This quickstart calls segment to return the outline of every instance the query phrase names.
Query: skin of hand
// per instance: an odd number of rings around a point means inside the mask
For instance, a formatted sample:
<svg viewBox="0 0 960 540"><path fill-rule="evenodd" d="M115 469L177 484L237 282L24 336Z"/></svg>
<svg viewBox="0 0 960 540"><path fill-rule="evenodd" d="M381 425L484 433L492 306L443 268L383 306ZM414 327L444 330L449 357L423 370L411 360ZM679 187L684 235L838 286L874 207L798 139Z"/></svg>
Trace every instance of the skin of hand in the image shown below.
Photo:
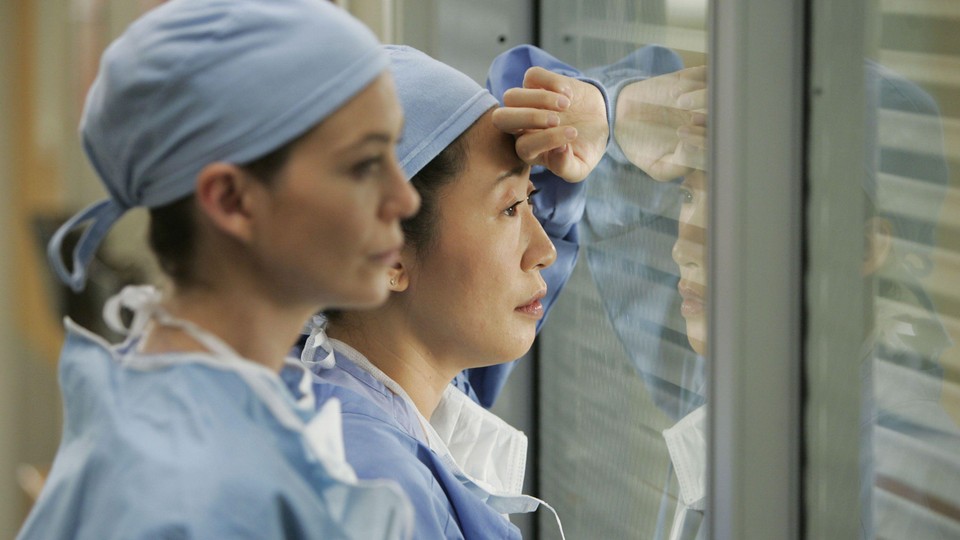
<svg viewBox="0 0 960 540"><path fill-rule="evenodd" d="M628 84L621 91L617 99L614 127L614 137L628 159L656 180L667 181L684 175L695 169L705 170L705 145L707 114L706 66L698 66Z"/></svg>
<svg viewBox="0 0 960 540"><path fill-rule="evenodd" d="M605 151L609 135L606 108L601 92L594 85L532 66L525 74L523 87L510 89L504 95L504 106L494 111L493 122L500 130L516 135L516 152L522 160L531 165L542 165L569 182L583 181L599 162Z"/></svg>

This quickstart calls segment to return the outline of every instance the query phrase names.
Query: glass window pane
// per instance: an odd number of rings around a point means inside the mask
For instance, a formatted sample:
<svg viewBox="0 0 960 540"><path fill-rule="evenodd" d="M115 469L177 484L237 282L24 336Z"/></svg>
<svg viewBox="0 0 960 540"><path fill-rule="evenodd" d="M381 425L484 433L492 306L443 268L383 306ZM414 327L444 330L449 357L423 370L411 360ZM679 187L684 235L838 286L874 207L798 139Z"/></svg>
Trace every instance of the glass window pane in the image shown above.
<svg viewBox="0 0 960 540"><path fill-rule="evenodd" d="M960 9L946 2L882 2L878 12L876 45L869 50L878 60L866 62L867 103L877 114L868 114L868 180L864 187L867 195L866 247L863 272L867 277L873 301L872 326L869 342L873 400L867 400L862 416L872 426L872 508L863 509L865 521L876 538L960 538L960 402L956 398L960 382L960 350L954 344L960 336L958 296L960 231L956 223L960 169L960 140L956 128L960 111L960 85L957 81L960 53ZM875 115L876 127L869 125Z"/></svg>
<svg viewBox="0 0 960 540"><path fill-rule="evenodd" d="M676 130L704 116L705 104L677 105L680 94L692 93L692 100L705 100L705 69L683 70L706 65L706 2L548 0L540 3L542 45L550 52L605 84L615 107L615 141L587 183L586 210L579 230L581 246L577 266L543 331L539 351L540 410L539 471L541 496L556 506L568 538L704 538L701 528L706 449L704 435L705 264L704 227L706 206L703 167L703 125L694 130L697 148L683 146ZM690 474L687 505L679 505L680 490L671 453ZM558 538L552 519L540 516L541 538ZM684 298L677 287L681 277L678 261L685 265Z"/></svg>
<svg viewBox="0 0 960 540"><path fill-rule="evenodd" d="M813 455L838 455L833 467L846 459L858 472L859 490L845 499L838 499L832 518L813 500L824 528L856 515L860 538L960 539L960 346L960 221L960 196L960 40L960 9L950 2L885 0L869 7L864 23L866 56L861 71L847 73L849 82L860 84L863 151L856 155L855 189L843 196L859 217L844 230L829 232L859 243L856 253L820 279L858 283L860 303L814 303L813 319L823 318L830 309L861 320L857 333L812 336L812 369L858 370L859 376L850 388L859 387L854 397L814 376L812 392L823 400L814 402L808 424ZM840 436L849 442L846 453L830 454L826 449L835 443L823 438L835 418L846 418L855 409L858 428ZM825 210L837 202L813 197L811 210L813 235L823 234ZM812 140L837 137L843 128L816 120L819 100L815 96ZM812 144L811 163L826 163L835 157L828 148ZM859 351L850 358L816 356L819 347ZM814 246L813 261L827 259L838 243ZM813 193L821 192L822 182L837 182L850 176L813 176ZM830 71L830 55L815 55L814 73ZM814 47L828 47L827 42L817 41Z"/></svg>

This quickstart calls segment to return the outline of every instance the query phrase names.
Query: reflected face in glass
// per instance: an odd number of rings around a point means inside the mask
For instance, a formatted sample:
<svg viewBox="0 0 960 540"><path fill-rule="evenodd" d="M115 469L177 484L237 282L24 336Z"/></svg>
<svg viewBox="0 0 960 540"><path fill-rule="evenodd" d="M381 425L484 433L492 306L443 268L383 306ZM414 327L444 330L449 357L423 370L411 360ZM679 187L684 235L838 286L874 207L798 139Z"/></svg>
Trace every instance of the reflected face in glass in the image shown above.
<svg viewBox="0 0 960 540"><path fill-rule="evenodd" d="M683 301L681 307L681 314L685 320L688 340L692 348L699 354L704 355L706 351L706 300L708 292L706 288L707 276L705 244L706 238L707 199L706 194L706 175L703 171L697 170L687 175L680 187L681 207L678 222L678 236L672 251L673 258L678 266L680 274L678 289Z"/></svg>
<svg viewBox="0 0 960 540"><path fill-rule="evenodd" d="M274 185L262 187L255 197L258 222L252 253L257 267L265 274L260 282L274 289L274 295L286 301L338 307L370 307L383 302L388 296L386 273L399 258L403 243L400 220L413 214L419 206L419 197L406 180L396 160L395 145L403 124L402 112L389 74L384 74L297 142Z"/></svg>
<svg viewBox="0 0 960 540"><path fill-rule="evenodd" d="M544 313L539 300L546 293L546 285L539 272L555 261L556 250L533 213L528 199L535 188L530 180L530 168L516 156L513 137L495 129L489 112L477 121L466 134L467 157L463 174L438 190L437 199L438 220L434 225L434 240L418 253L411 248L405 250L404 260L409 263L409 284L405 299L413 327L422 331L420 338L437 358L450 358L464 363L458 369L501 363L519 358L529 349L535 337L536 325Z"/></svg>

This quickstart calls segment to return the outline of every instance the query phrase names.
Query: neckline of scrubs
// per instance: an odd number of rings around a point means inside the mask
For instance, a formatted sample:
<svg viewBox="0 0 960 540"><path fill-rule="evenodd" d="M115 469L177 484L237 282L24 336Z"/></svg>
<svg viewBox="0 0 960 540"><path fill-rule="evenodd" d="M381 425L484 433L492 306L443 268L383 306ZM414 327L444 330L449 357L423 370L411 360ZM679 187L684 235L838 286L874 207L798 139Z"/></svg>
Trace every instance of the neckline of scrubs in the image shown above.
<svg viewBox="0 0 960 540"><path fill-rule="evenodd" d="M534 497L520 493L518 488L514 493L497 490L487 482L476 478L465 471L430 421L425 418L416 407L412 400L399 384L376 366L364 355L346 343L333 338L327 338L335 351L367 373L401 398L416 412L425 435L425 440L421 440L430 450L434 452L450 472L469 490L480 499L502 514L523 513L533 512L541 505L554 515L562 538L564 538L561 521L555 509L546 502ZM463 406L467 407L474 406L478 414L492 416L506 425L500 418L464 396ZM453 396L449 392L461 392L451 385L444 392L445 397ZM522 487L522 481L525 471L521 468L519 481L516 485ZM522 436L526 441L526 436L518 430L514 430Z"/></svg>
<svg viewBox="0 0 960 540"><path fill-rule="evenodd" d="M286 363L285 368L300 371L300 377L296 383L299 399L288 385L287 379L295 379L297 375L288 373L286 378L279 373L243 357L218 337L190 321L173 317L160 306L162 295L154 286L127 286L104 304L104 319L111 329L127 336L125 341L115 346L67 319L67 329L83 334L110 350L118 362L133 369L148 371L184 364L196 364L237 374L251 389L282 426L303 437L307 451L326 468L329 475L344 483L357 484L358 479L346 459L343 442L339 400L330 399L317 409L310 373L301 365ZM208 353L198 352L148 354L137 351L151 324L160 324L181 329L202 345L208 349ZM130 310L134 315L129 325L123 324L120 313L124 309Z"/></svg>

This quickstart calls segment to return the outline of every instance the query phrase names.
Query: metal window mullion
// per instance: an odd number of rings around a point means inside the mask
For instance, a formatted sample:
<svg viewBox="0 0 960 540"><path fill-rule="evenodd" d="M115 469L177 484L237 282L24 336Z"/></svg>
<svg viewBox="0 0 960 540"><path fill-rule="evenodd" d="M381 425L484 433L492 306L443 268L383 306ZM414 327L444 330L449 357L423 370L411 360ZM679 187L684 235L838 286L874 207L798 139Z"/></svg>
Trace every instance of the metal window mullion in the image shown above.
<svg viewBox="0 0 960 540"><path fill-rule="evenodd" d="M709 451L708 525L711 539L799 539L800 491L799 468L802 256L803 98L804 4L799 0L776 2L732 0L711 4L710 127L710 154L709 287L711 294L709 309Z"/></svg>
<svg viewBox="0 0 960 540"><path fill-rule="evenodd" d="M807 295L808 329L805 364L807 382L804 479L807 539L860 537L859 469L861 396L860 345L864 335L867 296L859 270L863 261L865 212L862 179L864 175L865 110L864 58L872 19L863 15L865 3L811 0L811 28L809 164L809 218Z"/></svg>

